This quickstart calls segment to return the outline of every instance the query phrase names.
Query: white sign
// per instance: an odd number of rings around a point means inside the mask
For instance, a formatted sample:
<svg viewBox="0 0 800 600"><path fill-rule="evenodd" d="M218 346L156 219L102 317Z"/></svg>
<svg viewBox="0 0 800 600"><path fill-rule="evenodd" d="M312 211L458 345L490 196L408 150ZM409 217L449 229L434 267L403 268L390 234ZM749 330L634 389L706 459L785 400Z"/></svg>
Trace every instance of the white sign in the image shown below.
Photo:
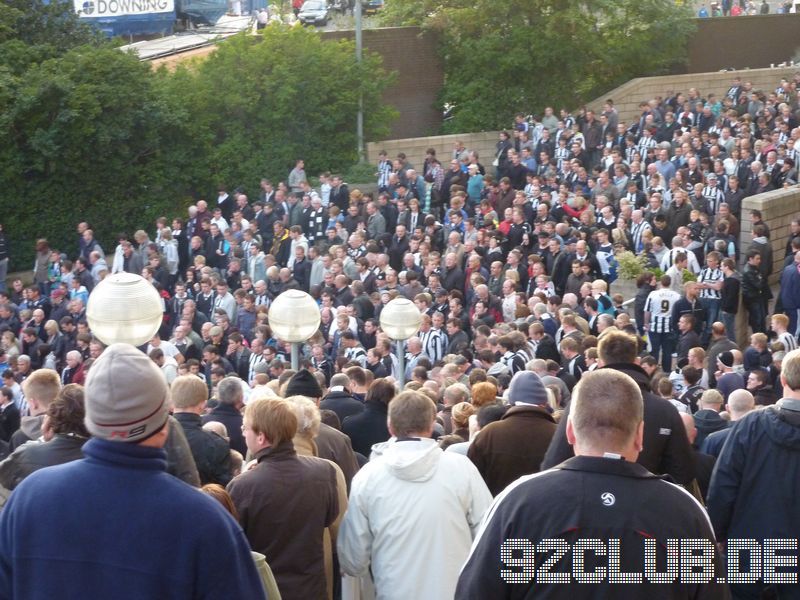
<svg viewBox="0 0 800 600"><path fill-rule="evenodd" d="M80 17L92 18L101 17L113 17L170 12L174 11L174 0L73 0L75 10Z"/></svg>

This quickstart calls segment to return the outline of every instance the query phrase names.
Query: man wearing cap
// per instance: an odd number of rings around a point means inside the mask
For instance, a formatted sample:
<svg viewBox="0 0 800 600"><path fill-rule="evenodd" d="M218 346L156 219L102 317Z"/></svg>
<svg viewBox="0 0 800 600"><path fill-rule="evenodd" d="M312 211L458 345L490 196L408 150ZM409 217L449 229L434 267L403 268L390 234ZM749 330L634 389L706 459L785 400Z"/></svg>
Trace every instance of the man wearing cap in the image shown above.
<svg viewBox="0 0 800 600"><path fill-rule="evenodd" d="M496 496L509 484L522 476L538 472L542 461L556 429L556 424L548 408L546 391L543 382L537 374L530 371L520 371L513 376L508 393L508 400L512 406L500 420L485 427L469 446L468 456L478 469L492 494Z"/></svg>
<svg viewBox="0 0 800 600"><path fill-rule="evenodd" d="M86 459L34 472L14 491L0 516L0 597L112 598L116 600L150 598L266 598L265 592L251 557L249 545L241 529L220 504L167 474L164 446L168 436L169 391L159 368L144 354L129 344L113 344L95 361L87 379L85 425L93 437L82 447Z"/></svg>
<svg viewBox="0 0 800 600"><path fill-rule="evenodd" d="M349 575L373 578L377 598L389 600L452 598L458 576L482 516L491 503L491 496L476 469L466 457L453 452L443 452L431 437L434 428L436 407L428 397L416 392L404 392L392 399L388 407L388 428L393 437L389 441L373 446L372 459L354 478L347 511L340 527L337 545L342 572Z"/></svg>
<svg viewBox="0 0 800 600"><path fill-rule="evenodd" d="M750 412L738 420L732 428L718 458L712 478L707 501L708 511L720 542L735 539L746 540L762 548L776 558L780 555L796 556L796 541L800 534L800 524L795 499L800 492L800 349L786 355L783 361L780 379L785 395L776 405ZM796 567L788 570L780 568L785 574L773 580L773 594L779 598L796 598L798 592ZM755 582L748 584L732 584L731 588L737 598L759 598L766 585L761 578L752 578ZM764 542L770 538L777 538L776 542Z"/></svg>
<svg viewBox="0 0 800 600"><path fill-rule="evenodd" d="M737 348L729 351L724 351L718 354L716 358L716 363L717 371L715 372L716 388L722 395L726 402L729 396L734 390L741 389L746 389L745 380L742 374L734 367L742 365L742 354Z"/></svg>
<svg viewBox="0 0 800 600"><path fill-rule="evenodd" d="M653 586L653 572L644 565L665 565L668 556L667 539L690 540L701 543L706 558L718 574L724 569L707 515L701 505L685 490L650 473L636 462L643 445L645 423L642 393L633 378L613 369L601 369L585 374L574 391L571 414L566 420L568 442L575 448L575 456L553 469L520 478L498 496L482 524L470 555L460 574L455 600L478 598L563 598L572 597L644 598L651 594L673 598L728 598L725 584L693 583L675 583Z"/></svg>

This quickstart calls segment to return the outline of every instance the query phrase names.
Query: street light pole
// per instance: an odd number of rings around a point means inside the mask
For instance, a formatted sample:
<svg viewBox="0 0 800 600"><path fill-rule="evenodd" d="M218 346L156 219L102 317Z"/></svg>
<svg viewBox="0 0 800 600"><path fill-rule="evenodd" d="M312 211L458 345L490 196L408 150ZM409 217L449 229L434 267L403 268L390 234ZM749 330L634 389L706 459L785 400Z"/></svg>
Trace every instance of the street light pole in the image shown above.
<svg viewBox="0 0 800 600"><path fill-rule="evenodd" d="M355 0L354 11L355 27L356 61L360 67L362 60L362 9L361 0ZM357 150L359 163L365 163L363 120L363 93L359 92L357 122L356 126L357 130Z"/></svg>
<svg viewBox="0 0 800 600"><path fill-rule="evenodd" d="M300 342L291 342L291 369L296 372L299 371L299 350Z"/></svg>
<svg viewBox="0 0 800 600"><path fill-rule="evenodd" d="M404 387L405 383L405 367L404 344L404 340L396 340L396 350L398 362L398 384L401 391Z"/></svg>

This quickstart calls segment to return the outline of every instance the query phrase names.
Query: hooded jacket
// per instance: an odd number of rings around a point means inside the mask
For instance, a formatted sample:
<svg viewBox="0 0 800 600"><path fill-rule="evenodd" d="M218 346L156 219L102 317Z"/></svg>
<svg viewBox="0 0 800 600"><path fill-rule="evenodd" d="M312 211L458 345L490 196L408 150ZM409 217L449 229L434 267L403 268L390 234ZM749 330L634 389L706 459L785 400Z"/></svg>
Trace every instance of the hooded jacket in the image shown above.
<svg viewBox="0 0 800 600"><path fill-rule="evenodd" d="M796 498L800 496L800 413L780 408L787 402L785 398L777 404L750 413L734 423L717 461L708 496L708 511L718 537L722 541L733 538L763 540L771 538L800 538L800 513L797 509Z"/></svg>
<svg viewBox="0 0 800 600"><path fill-rule="evenodd" d="M729 422L723 419L718 412L712 409L703 409L696 412L694 415L695 426L697 430L697 436L695 442L695 447L700 448L704 440L710 434L719 431L728 427Z"/></svg>
<svg viewBox="0 0 800 600"><path fill-rule="evenodd" d="M343 572L355 576L367 575L371 571L375 584L377 600L453 598L460 569L469 552L478 525L492 498L477 470L467 458L459 454L443 452L432 439L409 439L400 441L394 439L374 446L371 459L354 478L348 510L339 531L338 548L340 565Z"/></svg>
<svg viewBox="0 0 800 600"><path fill-rule="evenodd" d="M644 416L644 426L643 449L636 461L651 472L659 475L668 474L679 484L688 484L693 480L695 474L693 453L681 418L676 408L669 402L652 394L650 390L649 379L643 368L631 363L618 363L604 366L622 372L632 377L639 386L643 396ZM566 426L571 405L567 404L541 466L542 471L555 466L574 455L572 446L566 440Z"/></svg>

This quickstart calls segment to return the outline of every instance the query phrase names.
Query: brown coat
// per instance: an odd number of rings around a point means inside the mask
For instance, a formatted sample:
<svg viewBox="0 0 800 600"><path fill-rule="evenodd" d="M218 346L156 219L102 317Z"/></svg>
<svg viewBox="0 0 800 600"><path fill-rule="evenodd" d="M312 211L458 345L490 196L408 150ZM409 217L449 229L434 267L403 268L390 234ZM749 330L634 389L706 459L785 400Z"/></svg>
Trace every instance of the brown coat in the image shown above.
<svg viewBox="0 0 800 600"><path fill-rule="evenodd" d="M556 424L552 416L543 407L522 404L510 408L501 420L490 424L481 430L469 447L468 455L478 469L492 494L496 496L509 484L522 476L538 472L542 461L556 429Z"/></svg>
<svg viewBox="0 0 800 600"><path fill-rule="evenodd" d="M241 524L253 550L264 555L273 572L283 598L301 598L311 600L324 600L328 598L324 564L323 535L325 528L331 526L339 515L336 469L325 460L304 456L298 456L291 440L255 453L257 465L234 479L227 487L239 514Z"/></svg>

